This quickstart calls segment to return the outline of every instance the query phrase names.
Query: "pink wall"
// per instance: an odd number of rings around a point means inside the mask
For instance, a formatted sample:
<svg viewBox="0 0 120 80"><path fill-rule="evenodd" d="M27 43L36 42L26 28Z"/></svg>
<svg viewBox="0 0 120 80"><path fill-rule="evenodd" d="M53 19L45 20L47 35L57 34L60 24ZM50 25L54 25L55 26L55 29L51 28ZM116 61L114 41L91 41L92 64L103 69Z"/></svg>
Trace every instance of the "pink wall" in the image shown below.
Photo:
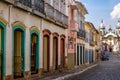
<svg viewBox="0 0 120 80"><path fill-rule="evenodd" d="M77 34L77 32L73 32L73 31L72 32L70 28L72 23L74 24L74 22L71 23L71 20L75 20L75 11L74 10L72 10L71 6L70 6L70 4L73 4L73 2L71 0L69 0L69 14L68 14L68 24L70 25L68 26L68 53L75 53L76 52L76 39L77 39L77 35L76 34ZM71 38L73 42L70 44L70 38ZM71 37L69 38L69 37Z"/></svg>

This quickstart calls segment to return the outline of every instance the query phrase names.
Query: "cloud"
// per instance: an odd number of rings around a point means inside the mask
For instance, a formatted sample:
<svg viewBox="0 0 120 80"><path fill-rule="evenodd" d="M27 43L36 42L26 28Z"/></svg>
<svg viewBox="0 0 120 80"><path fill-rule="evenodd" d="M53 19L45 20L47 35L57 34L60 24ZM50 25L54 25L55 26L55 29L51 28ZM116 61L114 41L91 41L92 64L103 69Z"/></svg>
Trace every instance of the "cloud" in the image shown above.
<svg viewBox="0 0 120 80"><path fill-rule="evenodd" d="M120 3L116 4L118 5L115 5L113 10L110 14L113 20L115 18L120 18Z"/></svg>

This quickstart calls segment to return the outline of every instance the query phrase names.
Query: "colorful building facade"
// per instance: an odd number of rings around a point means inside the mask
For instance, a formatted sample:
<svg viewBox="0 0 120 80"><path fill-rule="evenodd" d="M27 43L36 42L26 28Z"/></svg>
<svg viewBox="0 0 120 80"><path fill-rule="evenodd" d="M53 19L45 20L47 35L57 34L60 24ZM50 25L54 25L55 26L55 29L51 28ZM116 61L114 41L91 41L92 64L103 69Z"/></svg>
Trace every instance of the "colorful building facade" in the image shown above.
<svg viewBox="0 0 120 80"><path fill-rule="evenodd" d="M76 59L76 45L77 35L78 27L78 23L76 19L77 15L76 17L77 10L77 6L75 1L73 0L69 0L69 19L68 23L69 21L68 34L68 68L71 69L69 68L74 68Z"/></svg>
<svg viewBox="0 0 120 80"><path fill-rule="evenodd" d="M85 30L84 24L85 20L85 15L88 13L85 7L82 3L76 1L77 7L78 8L77 12L76 16L77 14L77 20L79 27L78 26L77 39L77 46L76 51L77 49L76 58L76 66L79 66L85 63L84 59L85 61L84 57L85 59L85 33L86 35Z"/></svg>
<svg viewBox="0 0 120 80"><path fill-rule="evenodd" d="M92 63L96 61L97 61L98 57L98 53L97 50L99 49L98 44L98 40L96 39L99 39L99 34L97 30L95 29L94 25L90 22L85 22L86 38L85 50L86 56L86 63Z"/></svg>
<svg viewBox="0 0 120 80"><path fill-rule="evenodd" d="M67 41L67 37L68 19L67 12L68 14L67 7L68 5L66 4L68 0L63 1L45 0L47 1L41 0L12 0L6 1L8 0L2 0L4 1L0 1L0 52L1 50L0 59L0 63L1 61L0 68L0 80L2 80L25 79L25 80L33 76L39 76L42 74L40 73L55 71L61 69L63 69L67 67L67 46L66 48Z"/></svg>

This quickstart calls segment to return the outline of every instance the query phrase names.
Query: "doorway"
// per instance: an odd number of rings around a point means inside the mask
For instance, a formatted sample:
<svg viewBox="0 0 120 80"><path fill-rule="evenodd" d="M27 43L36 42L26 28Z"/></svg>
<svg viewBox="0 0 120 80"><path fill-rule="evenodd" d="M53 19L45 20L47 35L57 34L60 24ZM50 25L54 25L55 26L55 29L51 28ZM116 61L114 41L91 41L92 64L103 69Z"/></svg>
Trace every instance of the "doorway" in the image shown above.
<svg viewBox="0 0 120 80"><path fill-rule="evenodd" d="M58 69L58 39L59 38L55 37L53 39L53 69L56 70Z"/></svg>
<svg viewBox="0 0 120 80"><path fill-rule="evenodd" d="M37 66L38 62L37 64L37 60L38 48L39 43L38 40L38 35L34 33L31 35L31 74L35 74L38 73Z"/></svg>
<svg viewBox="0 0 120 80"><path fill-rule="evenodd" d="M23 76L23 69L24 65L23 67L24 61L24 57L23 59L24 55L23 57L24 51L24 46L23 48L24 42L24 35L22 30L18 29L14 30L14 78L24 77Z"/></svg>
<svg viewBox="0 0 120 80"><path fill-rule="evenodd" d="M50 44L50 40L48 35L44 35L43 40L43 66L44 72L48 72L49 70L50 58L49 60L50 50L50 46L49 48Z"/></svg>
<svg viewBox="0 0 120 80"><path fill-rule="evenodd" d="M64 68L65 66L65 47L64 43L65 45L64 39L61 39L61 49L60 47L61 51L61 67Z"/></svg>

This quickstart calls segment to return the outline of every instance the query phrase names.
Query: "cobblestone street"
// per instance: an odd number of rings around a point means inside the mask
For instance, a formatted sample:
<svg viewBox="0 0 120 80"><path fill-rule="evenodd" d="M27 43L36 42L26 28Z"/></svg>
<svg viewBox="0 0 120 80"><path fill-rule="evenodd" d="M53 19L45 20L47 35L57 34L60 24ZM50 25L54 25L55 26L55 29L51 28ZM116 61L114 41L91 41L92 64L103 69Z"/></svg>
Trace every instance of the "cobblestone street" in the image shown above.
<svg viewBox="0 0 120 80"><path fill-rule="evenodd" d="M89 70L88 70L85 72L81 74L71 77L67 79L64 80L120 80L120 56L111 54L110 55L109 61L100 61L98 65L98 66L95 67Z"/></svg>

